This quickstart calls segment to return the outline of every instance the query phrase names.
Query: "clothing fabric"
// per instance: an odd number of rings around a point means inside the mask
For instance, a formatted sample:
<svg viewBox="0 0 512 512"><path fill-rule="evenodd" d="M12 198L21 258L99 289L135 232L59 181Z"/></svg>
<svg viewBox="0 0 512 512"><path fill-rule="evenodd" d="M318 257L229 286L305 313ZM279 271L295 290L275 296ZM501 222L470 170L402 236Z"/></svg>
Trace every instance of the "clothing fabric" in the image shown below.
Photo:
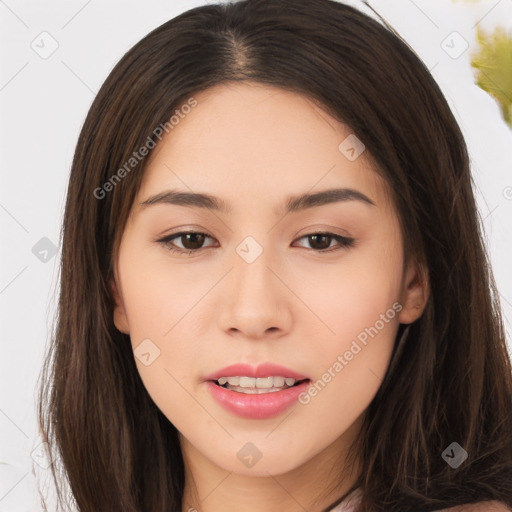
<svg viewBox="0 0 512 512"><path fill-rule="evenodd" d="M358 488L348 495L341 503L331 510L331 512L354 512L356 507L360 503L362 495L362 489Z"/></svg>

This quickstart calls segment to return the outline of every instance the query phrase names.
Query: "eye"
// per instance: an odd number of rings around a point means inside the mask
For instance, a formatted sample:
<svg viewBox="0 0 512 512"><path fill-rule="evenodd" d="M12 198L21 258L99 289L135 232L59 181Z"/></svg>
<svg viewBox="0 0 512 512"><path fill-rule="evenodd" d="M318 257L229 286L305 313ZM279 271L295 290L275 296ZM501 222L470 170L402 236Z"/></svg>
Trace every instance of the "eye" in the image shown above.
<svg viewBox="0 0 512 512"><path fill-rule="evenodd" d="M355 240L352 238L346 237L328 232L320 232L316 233L311 233L300 238L297 240L307 239L315 252L332 252L344 248L353 247ZM333 241L337 242L338 246L331 247Z"/></svg>
<svg viewBox="0 0 512 512"><path fill-rule="evenodd" d="M179 253L188 253L190 256L193 252L197 252L205 247L202 246L206 239L214 239L205 233L192 231L190 232L181 232L173 234L156 241L166 247L169 251ZM302 236L297 240L308 239L312 250L316 252L332 252L344 248L352 247L356 243L354 239L328 232L319 232ZM174 243L175 239L181 240L182 247L178 246ZM339 245L332 247L331 245L334 240Z"/></svg>
<svg viewBox="0 0 512 512"><path fill-rule="evenodd" d="M188 252L189 255L201 249L205 239L208 238L213 239L205 233L199 232L194 232L181 232L163 238L156 241L163 244L166 248L172 252L180 253L184 253ZM183 247L176 246L172 241L176 239L182 239Z"/></svg>

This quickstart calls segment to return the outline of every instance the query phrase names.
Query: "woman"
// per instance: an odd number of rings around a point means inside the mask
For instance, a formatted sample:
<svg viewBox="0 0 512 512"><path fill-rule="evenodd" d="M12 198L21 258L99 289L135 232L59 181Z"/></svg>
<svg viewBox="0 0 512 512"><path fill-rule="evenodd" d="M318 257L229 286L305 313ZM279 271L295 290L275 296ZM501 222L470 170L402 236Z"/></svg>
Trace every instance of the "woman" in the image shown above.
<svg viewBox="0 0 512 512"><path fill-rule="evenodd" d="M130 50L109 75L91 107L78 142L70 178L63 229L61 291L58 322L40 399L41 428L46 439L58 448L78 511L214 511L218 510L407 511L459 510L507 510L512 504L512 378L499 305L479 226L465 142L447 103L428 70L398 36L354 8L328 0L247 0L192 9L158 27Z"/></svg>

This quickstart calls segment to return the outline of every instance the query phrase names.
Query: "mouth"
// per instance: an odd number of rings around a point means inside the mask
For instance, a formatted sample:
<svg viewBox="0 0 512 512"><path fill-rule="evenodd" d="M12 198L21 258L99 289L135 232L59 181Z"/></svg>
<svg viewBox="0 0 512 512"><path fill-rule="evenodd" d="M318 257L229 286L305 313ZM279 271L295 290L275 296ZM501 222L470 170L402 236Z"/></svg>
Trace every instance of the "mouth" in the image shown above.
<svg viewBox="0 0 512 512"><path fill-rule="evenodd" d="M290 377L287 383L285 378L263 377L260 382L252 382L256 379L249 377L220 377L216 379L205 380L206 388L214 400L229 413L247 419L260 420L274 418L281 414L298 401L302 393L306 392L311 382L311 378L303 378L296 380Z"/></svg>
<svg viewBox="0 0 512 512"><path fill-rule="evenodd" d="M209 381L219 387L239 393L250 394L264 394L273 393L286 390L301 385L301 384L310 382L310 378L300 379L277 377L258 378L244 377L221 377L221 378Z"/></svg>

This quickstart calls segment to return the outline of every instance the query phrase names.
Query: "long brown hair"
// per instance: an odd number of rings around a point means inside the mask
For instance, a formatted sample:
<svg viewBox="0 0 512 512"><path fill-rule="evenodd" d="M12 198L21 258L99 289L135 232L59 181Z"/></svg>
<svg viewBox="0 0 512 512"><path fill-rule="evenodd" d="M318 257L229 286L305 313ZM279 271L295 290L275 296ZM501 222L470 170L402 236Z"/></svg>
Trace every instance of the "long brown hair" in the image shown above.
<svg viewBox="0 0 512 512"><path fill-rule="evenodd" d="M250 80L308 95L335 118L351 127L366 147L393 192L393 200L401 221L406 255L423 263L428 270L430 297L423 315L409 327L408 335L366 413L365 423L353 451L362 457L362 471L354 487L362 488L364 511L414 510L428 511L470 502L499 500L512 507L512 375L498 296L486 252L473 192L468 155L464 139L445 98L426 67L403 40L379 22L349 6L330 0L244 0L229 4L201 6L185 12L152 31L124 55L107 78L92 105L79 136L70 176L62 232L59 309L51 344L44 365L38 406L40 427L56 461L51 467L61 506L65 503L63 486L69 484L73 502L80 512L115 511L181 512L185 475L177 430L153 403L138 374L129 337L114 328L111 282L115 249L141 181L148 155L125 167L139 147L159 142L156 128L166 124L175 111L196 93L223 82ZM455 441L469 454L467 460L455 469L441 455ZM59 457L62 462L62 475L56 474Z"/></svg>

